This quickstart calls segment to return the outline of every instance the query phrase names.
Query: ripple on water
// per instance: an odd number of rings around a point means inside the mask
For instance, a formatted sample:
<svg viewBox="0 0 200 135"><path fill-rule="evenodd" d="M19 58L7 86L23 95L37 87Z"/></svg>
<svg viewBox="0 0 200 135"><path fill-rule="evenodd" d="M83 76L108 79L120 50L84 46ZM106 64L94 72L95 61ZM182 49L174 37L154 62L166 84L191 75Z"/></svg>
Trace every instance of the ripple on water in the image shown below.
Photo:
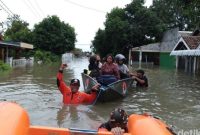
<svg viewBox="0 0 200 135"><path fill-rule="evenodd" d="M147 75L149 79L149 88L147 89L133 88L127 97L123 99L107 103L98 103L94 106L62 106L62 97L56 86L56 73L59 67L59 64L52 64L54 65L35 66L31 68L14 69L13 73L3 79L0 79L0 100L15 101L25 108L28 112L31 120L31 124L35 125L39 125L61 127L70 127L91 129L95 129L103 122L107 121L110 113L114 108L119 107L124 108L129 114L136 113L140 114L141 113L147 112L155 116L159 116L169 124L176 126L177 130L199 128L200 122L200 105L199 107L200 99L200 87L199 83L200 77L187 74L183 72L177 72L174 70L169 70L154 68L145 69ZM88 58L83 59L75 59L72 63L72 68L64 71L64 79L66 83L69 83L71 78L79 78L81 81L81 72L88 67ZM80 89L83 89L82 81Z"/></svg>

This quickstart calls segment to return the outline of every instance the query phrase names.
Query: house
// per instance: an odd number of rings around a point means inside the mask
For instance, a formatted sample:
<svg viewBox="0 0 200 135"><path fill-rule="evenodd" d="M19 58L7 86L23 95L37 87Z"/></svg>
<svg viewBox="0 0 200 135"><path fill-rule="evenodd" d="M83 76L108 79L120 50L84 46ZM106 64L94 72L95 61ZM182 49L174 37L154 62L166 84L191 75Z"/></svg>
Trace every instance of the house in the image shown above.
<svg viewBox="0 0 200 135"><path fill-rule="evenodd" d="M12 66L25 65L27 62L28 61L24 58L26 57L22 57L22 53L26 51L32 50L33 49L33 45L21 42L10 42L0 41L0 60L1 60L6 63L10 64ZM33 62L33 58L32 58L28 60L31 64Z"/></svg>
<svg viewBox="0 0 200 135"><path fill-rule="evenodd" d="M138 47L132 48L130 52L129 50L129 55L132 59L130 61L131 64L131 61L136 61L140 63L151 63L154 65L158 65L161 67L170 68L175 67L175 63L176 59L175 57L171 57L170 54L176 44L182 36L190 35L193 32L185 31L179 31L178 28L174 28L176 29L172 29L165 32L163 36L162 41L158 43L156 43L145 45Z"/></svg>
<svg viewBox="0 0 200 135"><path fill-rule="evenodd" d="M200 70L200 30L195 30L191 35L187 36L185 36L181 37L175 46L170 54L172 56L176 56L176 68L179 69L183 69L188 72L192 72L194 73Z"/></svg>

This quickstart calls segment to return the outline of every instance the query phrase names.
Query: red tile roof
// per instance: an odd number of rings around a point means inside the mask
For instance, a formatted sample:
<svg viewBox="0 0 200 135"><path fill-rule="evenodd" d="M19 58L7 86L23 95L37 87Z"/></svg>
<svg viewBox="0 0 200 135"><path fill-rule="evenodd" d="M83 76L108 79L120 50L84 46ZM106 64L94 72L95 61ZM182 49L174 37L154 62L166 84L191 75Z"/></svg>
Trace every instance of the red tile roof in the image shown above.
<svg viewBox="0 0 200 135"><path fill-rule="evenodd" d="M190 49L196 49L200 44L200 36L186 36L182 37L183 39L186 43Z"/></svg>

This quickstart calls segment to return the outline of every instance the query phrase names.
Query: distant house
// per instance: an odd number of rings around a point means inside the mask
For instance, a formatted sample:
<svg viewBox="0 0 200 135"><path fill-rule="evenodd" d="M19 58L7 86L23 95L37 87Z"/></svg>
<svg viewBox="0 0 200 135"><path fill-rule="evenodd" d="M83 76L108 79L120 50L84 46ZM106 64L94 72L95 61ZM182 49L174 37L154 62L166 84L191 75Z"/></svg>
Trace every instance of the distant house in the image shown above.
<svg viewBox="0 0 200 135"><path fill-rule="evenodd" d="M175 67L175 63L176 61L175 57L170 56L170 54L176 44L182 36L190 35L193 32L183 31L178 31L178 28L174 28L176 29L169 30L164 33L162 41L159 43L150 44L137 47L131 49L131 54L130 54L132 58L131 60L134 62L134 61L142 63L151 63L154 65L158 65L161 67Z"/></svg>
<svg viewBox="0 0 200 135"><path fill-rule="evenodd" d="M26 63L26 59L23 57L22 53L29 50L33 49L33 45L21 42L10 42L0 41L0 60L1 60L6 63L10 64L12 66L24 65ZM30 58L29 61L30 63Z"/></svg>
<svg viewBox="0 0 200 135"><path fill-rule="evenodd" d="M185 71L194 72L195 74L195 72L200 70L200 30L196 30L195 32L188 36L185 36L181 37L173 49L170 55L172 56L176 56L176 68L179 69L185 69Z"/></svg>
<svg viewBox="0 0 200 135"><path fill-rule="evenodd" d="M160 43L153 43L155 44L142 45L144 46L136 47L131 49L131 54L132 60L131 58L132 62L130 63L139 62L141 63L139 64L144 63L148 64L150 63L154 65L159 65L159 59L160 47Z"/></svg>

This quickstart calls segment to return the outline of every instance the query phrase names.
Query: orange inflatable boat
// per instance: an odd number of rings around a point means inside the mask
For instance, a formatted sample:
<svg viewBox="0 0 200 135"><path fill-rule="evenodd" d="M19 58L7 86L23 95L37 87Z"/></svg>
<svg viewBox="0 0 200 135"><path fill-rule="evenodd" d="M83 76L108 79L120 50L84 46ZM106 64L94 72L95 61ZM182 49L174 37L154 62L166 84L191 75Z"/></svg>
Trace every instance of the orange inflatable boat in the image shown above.
<svg viewBox="0 0 200 135"><path fill-rule="evenodd" d="M30 123L28 115L26 111L18 105L14 103L6 102L0 102L0 135L78 135L89 134L108 135L112 135L112 133L110 132L99 132L96 130L85 130L77 129L57 128L50 127L34 126L30 126ZM129 133L125 133L125 135L173 135L173 133L168 129L167 125L158 119L151 117L153 116L144 115L140 115L132 114L131 116L130 114L128 121L128 125Z"/></svg>

